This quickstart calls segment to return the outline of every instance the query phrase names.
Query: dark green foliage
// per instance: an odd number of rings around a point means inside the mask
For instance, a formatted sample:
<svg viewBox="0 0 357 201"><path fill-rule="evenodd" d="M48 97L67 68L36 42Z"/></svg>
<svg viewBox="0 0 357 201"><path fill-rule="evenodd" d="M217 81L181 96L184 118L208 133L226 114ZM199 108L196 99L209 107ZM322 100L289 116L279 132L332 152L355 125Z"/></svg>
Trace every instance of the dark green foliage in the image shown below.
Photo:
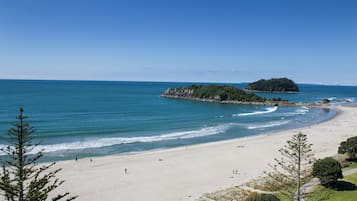
<svg viewBox="0 0 357 201"><path fill-rule="evenodd" d="M173 88L168 89L164 94L167 95L171 95L181 97L186 97L203 99L207 99L219 101L231 101L254 102L263 102L267 100L252 93L248 93L243 90L231 86L211 85L192 85L187 87Z"/></svg>
<svg viewBox="0 0 357 201"><path fill-rule="evenodd" d="M245 200L246 201L280 201L280 200L276 195L272 194L263 194L253 193L249 195Z"/></svg>
<svg viewBox="0 0 357 201"><path fill-rule="evenodd" d="M330 157L325 158L317 160L314 164L313 166L313 170L312 175L320 179L320 183L325 186L330 187L334 185L337 181L338 179L342 179L343 177L340 163L336 160Z"/></svg>
<svg viewBox="0 0 357 201"><path fill-rule="evenodd" d="M245 88L248 90L262 91L271 92L298 92L299 90L298 86L291 80L287 78L274 78L276 79L272 79L268 80L262 79L252 83L248 84L249 85Z"/></svg>
<svg viewBox="0 0 357 201"><path fill-rule="evenodd" d="M338 152L339 154L343 154L347 153L349 157L349 159L354 160L356 159L357 149L357 136L349 138L345 141L341 142L339 148L338 147Z"/></svg>
<svg viewBox="0 0 357 201"><path fill-rule="evenodd" d="M33 144L31 141L31 137L36 130L24 120L28 118L22 114L24 109L20 108L20 113L17 117L17 122L13 124L13 127L8 130L8 133L10 145L0 150L5 153L7 157L5 159L1 159L2 169L2 173L0 173L0 191L2 195L0 195L1 200L12 201L44 201L50 199L49 194L55 189L60 186L63 182L54 176L61 170L59 169L52 170L55 163L39 166L37 162L43 155L43 151L32 153L38 144ZM69 193L63 193L52 198L51 200L54 201L61 200L62 198L68 201L76 199L76 196L69 196Z"/></svg>
<svg viewBox="0 0 357 201"><path fill-rule="evenodd" d="M210 85L206 86L200 85L193 85L194 90L193 92L193 96L201 98L207 98L214 99L219 98L220 101L230 100L234 100L248 102L262 102L266 100L254 94L248 93L242 90L236 88L232 86L228 86Z"/></svg>

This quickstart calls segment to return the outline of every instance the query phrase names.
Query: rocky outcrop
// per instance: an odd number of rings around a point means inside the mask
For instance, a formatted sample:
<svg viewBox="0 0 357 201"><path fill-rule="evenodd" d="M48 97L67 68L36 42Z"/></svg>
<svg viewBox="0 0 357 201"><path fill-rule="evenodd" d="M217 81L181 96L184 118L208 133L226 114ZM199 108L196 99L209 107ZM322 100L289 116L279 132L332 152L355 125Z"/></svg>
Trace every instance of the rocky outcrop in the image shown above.
<svg viewBox="0 0 357 201"><path fill-rule="evenodd" d="M175 88L169 88L161 94L162 97L180 99L208 102L212 102L228 104L238 104L261 105L295 105L294 103L290 103L286 100L283 100L279 98L269 99L264 98L256 95L252 93L245 92L244 90L239 89L232 86L210 85L204 86L206 85L191 85L191 86Z"/></svg>

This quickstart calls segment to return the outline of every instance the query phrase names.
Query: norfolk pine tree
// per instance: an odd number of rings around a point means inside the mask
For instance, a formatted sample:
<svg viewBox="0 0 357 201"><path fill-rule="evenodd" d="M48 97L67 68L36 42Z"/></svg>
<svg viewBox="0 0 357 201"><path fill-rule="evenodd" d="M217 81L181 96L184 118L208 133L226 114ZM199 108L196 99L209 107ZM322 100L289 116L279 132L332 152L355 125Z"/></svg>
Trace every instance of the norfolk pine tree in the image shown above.
<svg viewBox="0 0 357 201"><path fill-rule="evenodd" d="M6 156L0 160L2 165L2 174L0 174L0 190L2 198L7 201L44 201L49 200L56 201L64 199L68 201L73 200L78 196L70 196L68 192L54 196L53 198L49 198L49 194L55 189L61 185L64 181L57 179L56 175L61 169L50 170L56 163L52 163L48 165L38 165L37 162L43 155L43 150L35 153L32 153L38 145L31 142L31 137L36 130L28 124L25 120L27 117L23 115L24 110L21 107L19 114L17 117L17 121L8 131L9 145L0 149Z"/></svg>
<svg viewBox="0 0 357 201"><path fill-rule="evenodd" d="M284 189L287 196L291 196L292 200L296 200L300 201L302 199L301 194L301 186L303 182L310 177L310 170L305 167L307 164L311 164L313 161L312 144L307 144L307 135L300 133L293 135L292 139L287 141L287 145L286 145L281 149L279 151L282 157L279 159L275 158L277 165L269 165L273 168L273 172L267 172L268 177L271 180L270 185L274 185L281 189Z"/></svg>

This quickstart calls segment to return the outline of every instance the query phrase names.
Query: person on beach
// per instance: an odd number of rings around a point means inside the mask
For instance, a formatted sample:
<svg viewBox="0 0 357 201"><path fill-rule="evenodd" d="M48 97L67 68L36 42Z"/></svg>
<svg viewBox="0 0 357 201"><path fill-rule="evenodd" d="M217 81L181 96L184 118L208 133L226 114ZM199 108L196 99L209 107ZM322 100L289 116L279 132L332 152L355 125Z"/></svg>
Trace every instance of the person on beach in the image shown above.
<svg viewBox="0 0 357 201"><path fill-rule="evenodd" d="M127 174L127 168L124 169L125 174Z"/></svg>

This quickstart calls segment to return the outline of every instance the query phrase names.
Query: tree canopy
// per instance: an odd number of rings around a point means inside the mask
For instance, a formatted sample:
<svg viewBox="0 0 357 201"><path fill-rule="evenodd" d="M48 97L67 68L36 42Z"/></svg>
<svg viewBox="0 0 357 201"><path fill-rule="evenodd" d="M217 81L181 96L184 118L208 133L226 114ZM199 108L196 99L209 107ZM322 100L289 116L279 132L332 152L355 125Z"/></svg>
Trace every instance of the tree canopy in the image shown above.
<svg viewBox="0 0 357 201"><path fill-rule="evenodd" d="M212 85L193 85L185 87L170 88L163 93L163 95L173 96L185 98L191 98L206 99L218 101L231 101L252 102L262 102L267 101L267 99L256 95L252 93L248 93L243 90L237 88L232 86L220 85L210 84ZM283 99L278 99L281 100Z"/></svg>
<svg viewBox="0 0 357 201"><path fill-rule="evenodd" d="M312 175L320 179L320 183L325 186L333 186L337 181L339 179L343 178L341 165L338 161L330 157L325 158L317 160L314 164L313 166L313 170Z"/></svg>
<svg viewBox="0 0 357 201"><path fill-rule="evenodd" d="M8 137L10 144L0 150L6 154L5 158L1 158L2 172L0 175L0 191L3 195L0 195L1 200L12 201L45 201L49 199L53 201L64 200L72 200L76 198L76 196L70 196L68 192L56 195L50 199L50 194L65 181L57 179L56 174L62 169L53 169L54 163L47 165L40 165L36 163L43 155L42 151L32 153L38 144L33 144L31 140L32 135L35 133L35 129L26 122L27 117L23 115L24 110L20 107L20 112L15 123L13 125L8 131Z"/></svg>
<svg viewBox="0 0 357 201"><path fill-rule="evenodd" d="M258 91L273 92L297 92L300 90L299 89L296 83L293 81L287 78L274 78L268 80L262 79L252 83L251 84L250 82L246 88L248 90Z"/></svg>
<svg viewBox="0 0 357 201"><path fill-rule="evenodd" d="M347 153L349 157L349 159L353 160L356 159L357 149L357 136L349 138L345 141L341 142L339 148L338 147L338 152L339 154L343 154Z"/></svg>

